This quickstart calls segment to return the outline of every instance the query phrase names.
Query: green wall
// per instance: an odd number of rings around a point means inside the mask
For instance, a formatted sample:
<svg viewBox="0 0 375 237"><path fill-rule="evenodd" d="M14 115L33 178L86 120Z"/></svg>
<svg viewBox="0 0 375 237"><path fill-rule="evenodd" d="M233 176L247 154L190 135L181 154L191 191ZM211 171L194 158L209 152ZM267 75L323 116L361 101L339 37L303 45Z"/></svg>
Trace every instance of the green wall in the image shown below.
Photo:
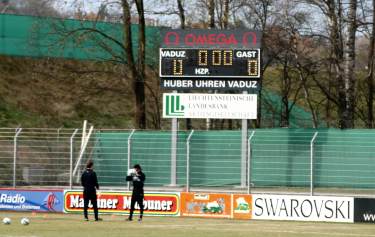
<svg viewBox="0 0 375 237"><path fill-rule="evenodd" d="M123 24L118 24L105 22L85 21L66 19L14 15L0 14L0 54L12 56L45 57L54 57L85 60L111 60L115 59L113 55L124 58L124 50L115 42L123 43ZM160 28L152 27L146 27L146 62L151 65L155 65L157 63L160 32ZM138 41L138 25L132 25L133 34L132 39L134 46L134 54L137 55ZM104 34L99 34L91 30L83 31L86 29L93 29L99 31ZM103 45L111 50L106 50L99 45Z"/></svg>

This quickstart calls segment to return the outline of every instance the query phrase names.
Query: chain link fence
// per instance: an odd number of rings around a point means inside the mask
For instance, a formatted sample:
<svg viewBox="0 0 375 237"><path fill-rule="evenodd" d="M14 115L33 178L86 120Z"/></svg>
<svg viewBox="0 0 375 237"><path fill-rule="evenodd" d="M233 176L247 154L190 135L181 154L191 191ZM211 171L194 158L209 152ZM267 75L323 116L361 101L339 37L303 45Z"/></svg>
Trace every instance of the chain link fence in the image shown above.
<svg viewBox="0 0 375 237"><path fill-rule="evenodd" d="M0 186L7 187L79 187L81 174L88 159L93 159L101 186L106 189L128 189L129 185L125 180L127 170L137 163L141 165L146 175L146 188L157 190L190 190L195 191L291 193L323 194L336 193L354 195L375 195L375 133L371 130L345 130L327 129L323 130L305 129L265 129L249 130L245 158L241 156L241 131L178 131L175 157L172 156L171 131L117 130L95 130L89 135L81 129L42 129L20 128L14 129L0 128ZM243 177L247 177L245 183Z"/></svg>

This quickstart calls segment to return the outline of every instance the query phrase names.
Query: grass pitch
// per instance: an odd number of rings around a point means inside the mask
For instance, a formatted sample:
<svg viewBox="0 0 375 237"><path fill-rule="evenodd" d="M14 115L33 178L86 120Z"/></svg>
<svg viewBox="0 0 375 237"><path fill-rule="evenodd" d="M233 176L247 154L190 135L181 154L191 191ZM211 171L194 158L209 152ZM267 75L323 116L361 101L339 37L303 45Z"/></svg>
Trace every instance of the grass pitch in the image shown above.
<svg viewBox="0 0 375 237"><path fill-rule="evenodd" d="M92 214L90 222L85 222L82 215L48 214L44 214L38 213L34 215L26 213L0 212L1 221L4 217L10 217L13 222L9 225L0 224L0 237L96 237L110 237L139 236L162 237L225 237L238 236L249 237L320 237L324 236L331 237L375 237L375 224L346 224L306 222L268 221L244 220L214 219L191 218L175 217L144 217L144 221L141 223L136 222L137 215L134 222L125 222L125 216L118 216L102 215L103 221L99 222L92 221ZM30 220L30 225L26 226L21 225L20 221L22 217L28 217Z"/></svg>

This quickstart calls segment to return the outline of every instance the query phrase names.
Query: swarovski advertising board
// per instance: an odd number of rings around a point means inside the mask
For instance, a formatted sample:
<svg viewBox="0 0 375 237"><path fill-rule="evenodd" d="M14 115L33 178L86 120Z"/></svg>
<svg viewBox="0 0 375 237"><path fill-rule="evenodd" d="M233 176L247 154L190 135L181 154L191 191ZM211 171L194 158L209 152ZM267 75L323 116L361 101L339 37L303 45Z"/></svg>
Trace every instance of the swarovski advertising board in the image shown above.
<svg viewBox="0 0 375 237"><path fill-rule="evenodd" d="M186 93L182 94L174 93L163 93L163 118L201 118L224 119L257 119L257 94L204 94Z"/></svg>
<svg viewBox="0 0 375 237"><path fill-rule="evenodd" d="M355 207L354 216L354 221L356 222L360 222L375 223L375 199L365 198L355 198L354 203Z"/></svg>
<svg viewBox="0 0 375 237"><path fill-rule="evenodd" d="M277 220L313 221L336 222L346 222L350 223L354 222L354 198L350 197L319 196L270 195L252 195L252 219Z"/></svg>

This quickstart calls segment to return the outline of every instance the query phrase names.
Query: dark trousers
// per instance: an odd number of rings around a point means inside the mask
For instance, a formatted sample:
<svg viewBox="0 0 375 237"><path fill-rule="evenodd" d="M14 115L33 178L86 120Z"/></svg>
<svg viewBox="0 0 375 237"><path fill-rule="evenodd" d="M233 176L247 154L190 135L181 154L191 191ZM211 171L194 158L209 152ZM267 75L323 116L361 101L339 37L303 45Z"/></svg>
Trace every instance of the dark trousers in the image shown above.
<svg viewBox="0 0 375 237"><path fill-rule="evenodd" d="M140 207L140 218L144 217L143 216L144 207L143 203L144 195L142 194L133 194L131 200L131 207L130 212L129 219L133 219L132 218L135 207L135 203L139 203L138 204Z"/></svg>
<svg viewBox="0 0 375 237"><path fill-rule="evenodd" d="M84 217L87 218L88 218L88 209L89 201L91 201L91 203L93 206L95 218L95 220L98 220L98 213L97 200L97 196L95 191L93 192L89 192L85 191L83 192L84 204Z"/></svg>

